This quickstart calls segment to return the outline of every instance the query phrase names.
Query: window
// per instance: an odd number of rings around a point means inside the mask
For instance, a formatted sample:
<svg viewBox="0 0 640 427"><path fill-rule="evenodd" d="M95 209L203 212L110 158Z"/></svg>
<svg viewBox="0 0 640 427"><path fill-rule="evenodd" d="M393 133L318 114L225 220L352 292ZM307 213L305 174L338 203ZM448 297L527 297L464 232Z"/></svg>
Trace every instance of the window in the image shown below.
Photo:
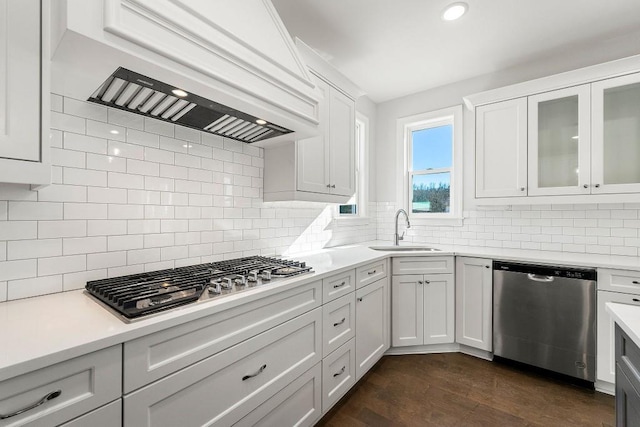
<svg viewBox="0 0 640 427"><path fill-rule="evenodd" d="M461 171L462 121L462 107L460 106L406 118L398 120L401 132L405 155L404 163L403 194L404 205L412 217L434 219L461 218L462 175Z"/></svg>
<svg viewBox="0 0 640 427"><path fill-rule="evenodd" d="M366 180L366 149L368 134L368 118L358 113L357 114L355 129L356 134L355 139L355 155L356 163L355 168L356 192L346 204L342 204L338 206L338 214L339 218L345 218L364 217L366 210L366 192L368 191Z"/></svg>

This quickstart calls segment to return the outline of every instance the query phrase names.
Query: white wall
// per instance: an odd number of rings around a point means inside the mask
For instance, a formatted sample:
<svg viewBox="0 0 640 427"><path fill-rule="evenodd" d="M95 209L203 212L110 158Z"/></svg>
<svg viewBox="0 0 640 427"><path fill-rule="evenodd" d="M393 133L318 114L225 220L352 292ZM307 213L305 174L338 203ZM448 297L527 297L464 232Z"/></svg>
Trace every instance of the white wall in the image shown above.
<svg viewBox="0 0 640 427"><path fill-rule="evenodd" d="M332 206L322 203L290 202L263 203L263 149L203 132L62 96L52 95L52 172L53 184L36 192L23 185L0 184L0 301L15 299L82 288L90 280L258 254L278 255L376 239L376 223L345 227L332 221ZM374 106L365 102L362 107L367 115L376 112Z"/></svg>

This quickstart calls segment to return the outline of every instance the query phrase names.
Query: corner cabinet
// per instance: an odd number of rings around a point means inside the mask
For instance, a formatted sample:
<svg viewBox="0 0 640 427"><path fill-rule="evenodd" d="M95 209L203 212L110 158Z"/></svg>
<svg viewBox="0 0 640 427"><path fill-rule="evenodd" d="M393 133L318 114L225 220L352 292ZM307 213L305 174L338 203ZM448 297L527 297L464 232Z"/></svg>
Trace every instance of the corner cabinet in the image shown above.
<svg viewBox="0 0 640 427"><path fill-rule="evenodd" d="M460 344L490 352L492 351L492 260L487 259L463 257L456 257L456 342Z"/></svg>
<svg viewBox="0 0 640 427"><path fill-rule="evenodd" d="M308 61L311 76L323 98L319 104L319 135L274 146L265 146L264 201L300 200L341 203L345 202L356 192L355 101L358 91L353 84L333 70L307 46L298 41L298 47L302 55Z"/></svg>
<svg viewBox="0 0 640 427"><path fill-rule="evenodd" d="M0 0L0 182L40 185L50 184L51 176L49 160L49 106L48 27L48 2L44 0Z"/></svg>

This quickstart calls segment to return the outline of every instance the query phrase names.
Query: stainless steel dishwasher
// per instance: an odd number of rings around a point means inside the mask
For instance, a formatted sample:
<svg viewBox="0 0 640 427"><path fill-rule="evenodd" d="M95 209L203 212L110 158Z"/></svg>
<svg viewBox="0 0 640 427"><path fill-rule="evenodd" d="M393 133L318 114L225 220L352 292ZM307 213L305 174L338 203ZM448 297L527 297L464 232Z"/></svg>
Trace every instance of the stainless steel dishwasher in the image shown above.
<svg viewBox="0 0 640 427"><path fill-rule="evenodd" d="M596 270L512 263L495 261L493 272L493 347L494 355L553 371L591 382L595 382L596 310Z"/></svg>

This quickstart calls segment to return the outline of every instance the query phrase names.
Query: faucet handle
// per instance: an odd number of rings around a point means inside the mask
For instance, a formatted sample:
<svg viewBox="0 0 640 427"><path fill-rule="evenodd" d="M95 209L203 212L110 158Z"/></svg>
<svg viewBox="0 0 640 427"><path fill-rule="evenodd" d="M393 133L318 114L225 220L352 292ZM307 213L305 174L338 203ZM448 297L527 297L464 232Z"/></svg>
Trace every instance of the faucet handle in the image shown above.
<svg viewBox="0 0 640 427"><path fill-rule="evenodd" d="M403 230L402 235L398 236L398 240L401 241L399 240L404 240L405 230L404 232Z"/></svg>

